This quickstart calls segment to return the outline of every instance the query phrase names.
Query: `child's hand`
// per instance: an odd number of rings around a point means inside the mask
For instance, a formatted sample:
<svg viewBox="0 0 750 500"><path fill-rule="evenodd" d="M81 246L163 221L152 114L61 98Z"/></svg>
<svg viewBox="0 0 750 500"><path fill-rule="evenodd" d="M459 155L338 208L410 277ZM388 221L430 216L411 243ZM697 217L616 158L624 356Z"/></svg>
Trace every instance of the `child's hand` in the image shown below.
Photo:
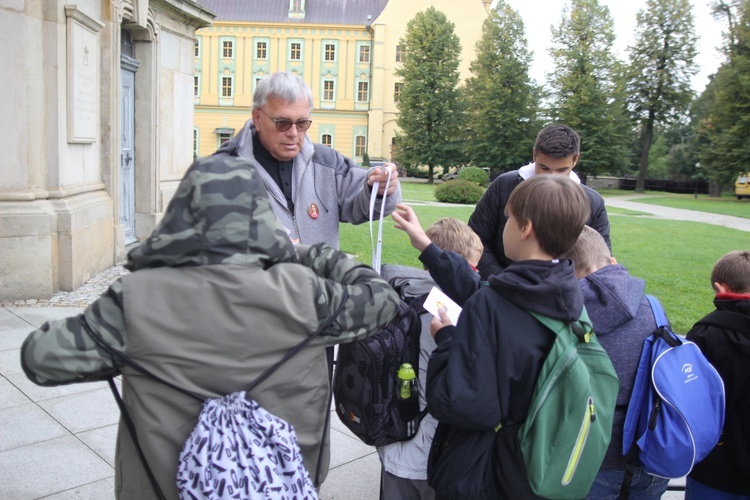
<svg viewBox="0 0 750 500"><path fill-rule="evenodd" d="M439 317L433 316L430 326L430 331L433 338L434 338L438 330L446 326L453 325L447 313L447 308L441 306L438 310Z"/></svg>
<svg viewBox="0 0 750 500"><path fill-rule="evenodd" d="M397 204L397 210L390 215L395 222L395 228L405 231L409 236L412 246L420 252L424 251L431 242L422 228L416 215L411 207L403 204Z"/></svg>

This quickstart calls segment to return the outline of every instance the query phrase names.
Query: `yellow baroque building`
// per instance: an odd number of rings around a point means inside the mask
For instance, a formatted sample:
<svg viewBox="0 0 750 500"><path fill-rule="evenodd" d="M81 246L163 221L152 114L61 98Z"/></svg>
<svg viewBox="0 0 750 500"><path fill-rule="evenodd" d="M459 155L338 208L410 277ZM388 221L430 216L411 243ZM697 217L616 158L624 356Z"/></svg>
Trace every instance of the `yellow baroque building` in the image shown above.
<svg viewBox="0 0 750 500"><path fill-rule="evenodd" d="M311 87L314 98L313 123L308 133L312 140L332 147L360 163L365 151L371 159L391 159L391 151L397 127L397 102L401 83L394 73L399 68L402 52L400 41L406 31L408 22L418 13L432 6L443 13L454 25L462 47L460 71L462 81L470 76L469 66L475 56L475 46L482 33L482 24L488 15L491 0L271 0L199 0L217 16L211 26L198 30L195 51L194 97L195 102L194 155L203 156L213 153L221 143L234 135L251 116L252 98L258 80L275 71L291 71L301 76Z"/></svg>

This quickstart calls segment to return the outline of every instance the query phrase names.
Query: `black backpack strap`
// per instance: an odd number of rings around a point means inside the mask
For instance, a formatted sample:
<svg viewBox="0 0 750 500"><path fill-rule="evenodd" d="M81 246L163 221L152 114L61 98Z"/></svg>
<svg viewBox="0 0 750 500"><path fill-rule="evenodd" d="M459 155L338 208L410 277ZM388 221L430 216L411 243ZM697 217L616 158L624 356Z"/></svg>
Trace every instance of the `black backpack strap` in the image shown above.
<svg viewBox="0 0 750 500"><path fill-rule="evenodd" d="M338 316L343 309L348 299L348 293L346 288L342 288L343 294L340 304L334 313L313 333L291 349L285 354L283 358L267 369L246 388L245 392L249 393L254 388L265 380L277 370L282 365L310 343L315 338L330 327L336 321Z"/></svg>
<svg viewBox="0 0 750 500"><path fill-rule="evenodd" d="M627 500L629 499L632 482L636 466L638 462L638 450L637 446L631 446L631 447L628 453L624 458L625 468L625 472L622 484L620 490L618 500Z"/></svg>
<svg viewBox="0 0 750 500"><path fill-rule="evenodd" d="M109 386L119 408L129 434L134 444L140 460L147 474L149 480L159 500L166 500L166 498L161 490L155 477L149 466L138 440L134 424L115 384L114 378L109 378L108 381Z"/></svg>
<svg viewBox="0 0 750 500"><path fill-rule="evenodd" d="M96 343L97 345L110 355L115 362L121 365L126 365L145 375L150 378L170 387L175 390L202 402L206 400L199 395L169 382L157 376L141 365L128 357L122 352L116 349L112 346L106 343L100 335L91 328L86 319L85 316L81 316L81 322L89 335Z"/></svg>
<svg viewBox="0 0 750 500"><path fill-rule="evenodd" d="M424 305L429 294L430 293L426 293L421 295L412 297L404 298L408 305L416 311L418 315L420 315L426 312Z"/></svg>

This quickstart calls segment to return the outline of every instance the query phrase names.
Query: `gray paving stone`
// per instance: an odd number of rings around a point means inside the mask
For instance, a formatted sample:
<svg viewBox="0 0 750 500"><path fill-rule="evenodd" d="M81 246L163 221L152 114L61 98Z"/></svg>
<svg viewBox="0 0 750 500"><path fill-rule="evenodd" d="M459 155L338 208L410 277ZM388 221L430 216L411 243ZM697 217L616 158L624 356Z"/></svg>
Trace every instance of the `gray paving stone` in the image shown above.
<svg viewBox="0 0 750 500"><path fill-rule="evenodd" d="M97 429L80 433L75 435L110 465L114 468L114 461L116 445L116 440L118 425L114 424Z"/></svg>
<svg viewBox="0 0 750 500"><path fill-rule="evenodd" d="M22 370L20 362L20 348L14 348L12 349L0 351L0 372L4 375L18 373L22 373Z"/></svg>
<svg viewBox="0 0 750 500"><path fill-rule="evenodd" d="M0 469L2 473L0 481L0 498L16 500L35 499L69 490L114 476L113 468L73 436L68 436L6 451L0 452Z"/></svg>
<svg viewBox="0 0 750 500"><path fill-rule="evenodd" d="M18 350L28 336L35 328L34 326L27 324L20 324L19 326L10 328L3 327L2 331L0 331L0 351L14 350Z"/></svg>
<svg viewBox="0 0 750 500"><path fill-rule="evenodd" d="M105 388L100 390L71 395L65 397L42 401L37 403L71 432L75 434L86 431L103 427L117 423L119 419L119 409L109 389Z"/></svg>
<svg viewBox="0 0 750 500"><path fill-rule="evenodd" d="M0 410L30 403L32 401L28 398L4 377L0 376Z"/></svg>
<svg viewBox="0 0 750 500"><path fill-rule="evenodd" d="M64 436L68 434L67 430L35 404L31 403L0 410L0 429L4 429L0 436L0 452Z"/></svg>
<svg viewBox="0 0 750 500"><path fill-rule="evenodd" d="M59 493L43 497L43 500L114 500L114 477L113 477L78 487Z"/></svg>
<svg viewBox="0 0 750 500"><path fill-rule="evenodd" d="M330 467L333 468L371 454L376 454L376 449L365 444L350 434L348 435L331 428L331 458Z"/></svg>
<svg viewBox="0 0 750 500"><path fill-rule="evenodd" d="M17 328L22 328L29 324L23 320L15 313L14 309L10 309L2 308L0 311L0 322L3 326L3 331L12 329Z"/></svg>
<svg viewBox="0 0 750 500"><path fill-rule="evenodd" d="M39 386L30 381L23 372L18 372L5 375L11 383L31 400L35 402L39 402L47 400L60 398L66 396L107 389L107 382L95 382L71 384L53 387L47 387Z"/></svg>
<svg viewBox="0 0 750 500"><path fill-rule="evenodd" d="M320 498L324 500L377 500L379 496L380 474L380 464L377 454L373 453L330 470L326 480L321 487Z"/></svg>
<svg viewBox="0 0 750 500"><path fill-rule="evenodd" d="M84 308L80 307L18 307L12 309L13 313L32 326L29 331L40 327L46 322L51 320L60 319L75 315L83 312Z"/></svg>

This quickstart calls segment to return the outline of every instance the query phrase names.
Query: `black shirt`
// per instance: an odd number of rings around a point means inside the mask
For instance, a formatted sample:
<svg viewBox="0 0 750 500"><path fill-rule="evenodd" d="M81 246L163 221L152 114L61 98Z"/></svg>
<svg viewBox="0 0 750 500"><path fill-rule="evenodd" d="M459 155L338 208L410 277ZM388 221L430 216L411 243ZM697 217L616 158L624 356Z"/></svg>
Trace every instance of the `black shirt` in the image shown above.
<svg viewBox="0 0 750 500"><path fill-rule="evenodd" d="M263 146L259 138L259 133L253 134L253 153L255 158L274 180L281 189L286 199L287 207L294 214L294 202L292 196L292 174L293 160L285 161L280 161L273 157L269 151Z"/></svg>

